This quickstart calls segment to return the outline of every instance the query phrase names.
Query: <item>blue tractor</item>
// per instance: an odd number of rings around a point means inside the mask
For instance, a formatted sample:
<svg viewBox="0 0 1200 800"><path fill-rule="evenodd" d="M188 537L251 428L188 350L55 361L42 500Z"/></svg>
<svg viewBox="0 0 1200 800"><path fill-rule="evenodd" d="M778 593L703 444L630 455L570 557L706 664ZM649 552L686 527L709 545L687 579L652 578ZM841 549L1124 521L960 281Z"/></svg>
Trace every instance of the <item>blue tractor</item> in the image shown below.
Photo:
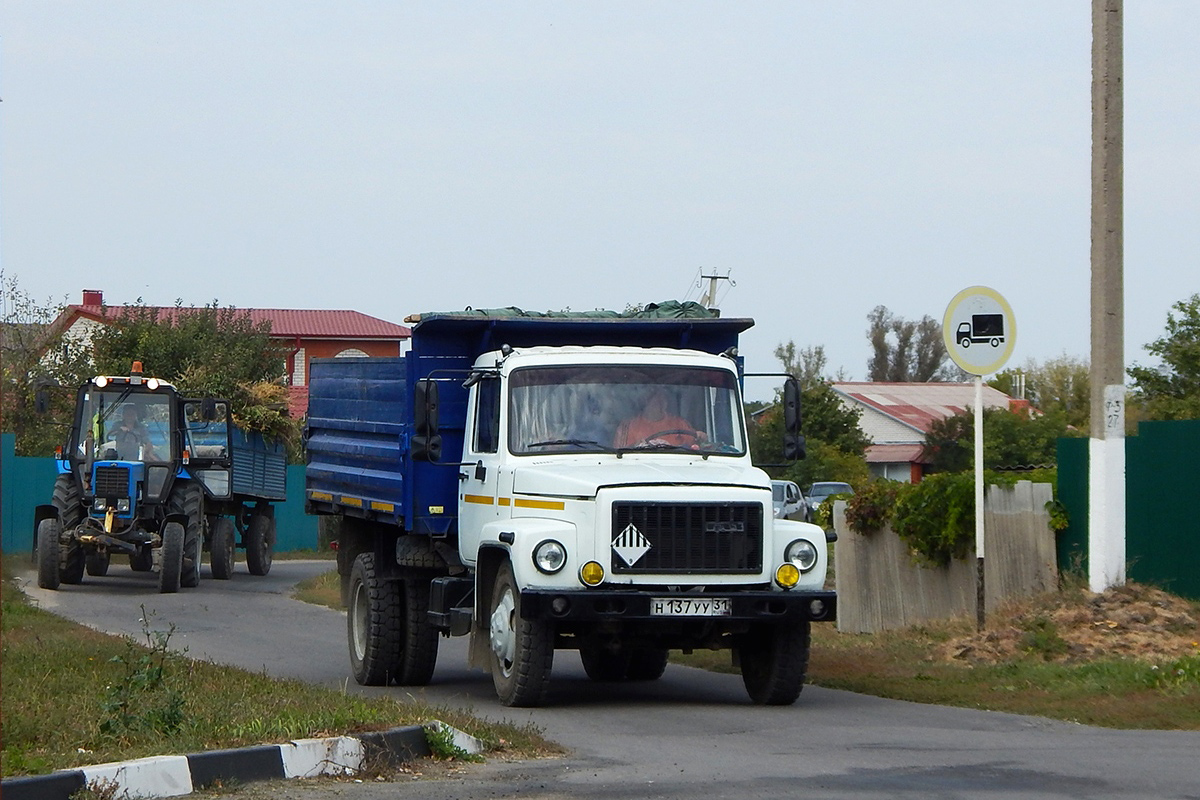
<svg viewBox="0 0 1200 800"><path fill-rule="evenodd" d="M233 424L227 400L183 398L169 382L143 376L141 362L134 362L129 376L97 376L79 388L73 423L64 449L60 452L52 502L35 509L35 548L39 587L50 589L83 582L83 575L106 576L113 555L124 555L135 572L157 571L159 592L169 593L198 585L203 551L209 552L213 578L231 578L239 535L250 573L264 576L270 569L275 538L274 503L286 499L286 455L282 443L266 441L260 434L247 434Z"/></svg>

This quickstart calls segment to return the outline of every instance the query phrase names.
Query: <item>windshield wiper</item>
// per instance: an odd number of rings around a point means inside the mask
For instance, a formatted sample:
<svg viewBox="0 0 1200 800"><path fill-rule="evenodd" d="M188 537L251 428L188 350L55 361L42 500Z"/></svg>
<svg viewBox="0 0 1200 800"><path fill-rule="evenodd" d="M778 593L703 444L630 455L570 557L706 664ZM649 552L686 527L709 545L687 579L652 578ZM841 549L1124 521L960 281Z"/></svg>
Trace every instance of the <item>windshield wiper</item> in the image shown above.
<svg viewBox="0 0 1200 800"><path fill-rule="evenodd" d="M612 448L594 440L572 439L553 439L527 444L527 448L570 445L582 447L595 447L608 452L612 452Z"/></svg>

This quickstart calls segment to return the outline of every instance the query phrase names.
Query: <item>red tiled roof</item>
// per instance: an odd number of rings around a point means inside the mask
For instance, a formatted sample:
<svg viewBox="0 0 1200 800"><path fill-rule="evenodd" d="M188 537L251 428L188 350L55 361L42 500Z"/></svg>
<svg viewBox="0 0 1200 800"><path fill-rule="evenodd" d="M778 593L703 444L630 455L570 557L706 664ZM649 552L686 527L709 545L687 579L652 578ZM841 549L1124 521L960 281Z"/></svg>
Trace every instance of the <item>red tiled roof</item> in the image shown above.
<svg viewBox="0 0 1200 800"><path fill-rule="evenodd" d="M354 311L344 310L251 309L234 310L247 313L252 323L270 322L272 336L280 338L393 339L410 338L410 328ZM76 314L100 321L121 315L123 306L69 305L64 310L65 314ZM194 310L189 308L151 307L163 319L172 319L179 313Z"/></svg>
<svg viewBox="0 0 1200 800"><path fill-rule="evenodd" d="M851 399L923 432L927 432L933 422L974 408L974 383L931 382L920 383L835 382L832 388ZM1011 397L986 384L983 388L983 404L985 408L1009 408Z"/></svg>

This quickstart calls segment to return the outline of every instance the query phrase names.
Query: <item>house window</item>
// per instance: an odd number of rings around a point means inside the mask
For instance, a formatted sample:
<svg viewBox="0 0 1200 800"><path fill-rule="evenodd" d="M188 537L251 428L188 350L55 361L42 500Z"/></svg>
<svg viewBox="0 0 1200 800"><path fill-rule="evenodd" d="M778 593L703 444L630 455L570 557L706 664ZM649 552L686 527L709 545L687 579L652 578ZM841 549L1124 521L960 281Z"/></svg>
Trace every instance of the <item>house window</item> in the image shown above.
<svg viewBox="0 0 1200 800"><path fill-rule="evenodd" d="M353 348L349 348L336 354L335 358L358 357L370 357L367 353L359 349Z"/></svg>

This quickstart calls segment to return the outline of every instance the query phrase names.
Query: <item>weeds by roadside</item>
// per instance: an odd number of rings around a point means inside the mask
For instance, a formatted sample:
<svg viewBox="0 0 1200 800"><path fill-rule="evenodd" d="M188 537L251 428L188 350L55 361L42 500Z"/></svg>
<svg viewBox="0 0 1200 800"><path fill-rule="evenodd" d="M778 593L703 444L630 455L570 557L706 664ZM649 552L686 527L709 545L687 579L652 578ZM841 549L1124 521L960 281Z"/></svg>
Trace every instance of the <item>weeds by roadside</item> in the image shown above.
<svg viewBox="0 0 1200 800"><path fill-rule="evenodd" d="M432 718L441 720L482 740L490 753L507 753L525 757L559 752L533 725L523 726L477 718L468 711L403 702L399 697L363 697L204 661L194 661L166 648L171 632L169 620L146 621L146 643L104 635L31 606L7 573L2 588L3 665L4 671L0 709L4 722L3 750L0 754L0 773L7 777L161 754L176 754L423 724Z"/></svg>

